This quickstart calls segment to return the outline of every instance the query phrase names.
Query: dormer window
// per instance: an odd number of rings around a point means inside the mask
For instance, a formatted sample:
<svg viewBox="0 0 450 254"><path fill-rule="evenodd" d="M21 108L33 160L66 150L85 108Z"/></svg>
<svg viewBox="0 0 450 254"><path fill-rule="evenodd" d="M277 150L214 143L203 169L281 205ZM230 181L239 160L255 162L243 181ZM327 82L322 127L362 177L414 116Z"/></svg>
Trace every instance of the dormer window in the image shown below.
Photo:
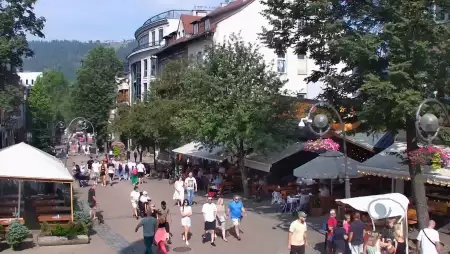
<svg viewBox="0 0 450 254"><path fill-rule="evenodd" d="M198 34L199 28L199 27L198 23L195 23L194 26L194 34Z"/></svg>
<svg viewBox="0 0 450 254"><path fill-rule="evenodd" d="M210 24L210 19L206 19L205 22L205 31L210 31L211 26L210 28L211 25Z"/></svg>

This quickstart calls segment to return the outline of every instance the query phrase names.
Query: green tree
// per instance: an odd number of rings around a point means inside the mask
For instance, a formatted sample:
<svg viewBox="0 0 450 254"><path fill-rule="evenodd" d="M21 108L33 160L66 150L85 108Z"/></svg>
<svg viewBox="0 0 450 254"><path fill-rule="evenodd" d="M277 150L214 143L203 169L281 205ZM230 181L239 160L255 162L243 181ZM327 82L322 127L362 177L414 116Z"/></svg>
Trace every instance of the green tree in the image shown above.
<svg viewBox="0 0 450 254"><path fill-rule="evenodd" d="M190 69L185 76L185 84L182 92L185 100L182 122L179 124L184 127L184 135L188 136L210 148L217 146L223 147L227 153L237 156L245 195L248 196L247 170L244 164L245 156L252 152L265 152L265 150L274 149L287 144L289 134L296 125L293 121L293 104L288 100L283 98L282 89L284 83L275 72L269 70L257 48L249 44L247 45L236 36L232 36L229 41L223 44L217 44L207 50L205 61Z"/></svg>
<svg viewBox="0 0 450 254"><path fill-rule="evenodd" d="M30 95L28 100L29 106L29 111L31 118L31 126L32 140L31 144L36 147L41 149L46 150L52 145L51 135L52 121L54 117L55 113L52 102L51 94L49 94L45 86L46 84L40 81L39 77L30 91Z"/></svg>
<svg viewBox="0 0 450 254"><path fill-rule="evenodd" d="M76 84L73 87L71 95L71 105L73 116L84 117L90 121L94 126L96 134L97 145L101 146L107 139L108 135L108 129L110 113L115 106L117 91L115 77L120 74L122 67L122 63L116 56L114 49L100 46L91 51L84 59L81 66L77 72Z"/></svg>
<svg viewBox="0 0 450 254"><path fill-rule="evenodd" d="M40 37L44 37L42 30L44 26L45 19L41 17L37 17L32 10L37 0L0 0L0 90L0 108L4 110L8 113L12 113L22 101L23 95L18 76L16 74L16 69L22 66L24 57L32 57L33 52L28 46L26 34L29 34Z"/></svg>
<svg viewBox="0 0 450 254"><path fill-rule="evenodd" d="M418 148L414 122L414 113L422 99L435 95L439 99L444 100L449 91L449 42L449 25L437 22L443 11L448 13L450 0L438 1L441 6L436 12L435 1L409 0L356 1L341 1L325 0L321 1L299 0L288 2L280 0L267 0L264 14L269 20L271 27L264 31L263 37L268 45L281 52L289 47L294 47L297 53L306 53L321 67L306 79L310 82L322 81L327 85L321 96L339 107L350 104L358 110L358 118L366 121L371 131L389 130L393 131L406 130L407 138L407 152ZM424 228L429 220L425 193L424 180L421 167L408 162L414 198L417 208L420 228ZM339 62L346 65L342 70L335 67ZM357 95L353 99L349 99L349 94Z"/></svg>

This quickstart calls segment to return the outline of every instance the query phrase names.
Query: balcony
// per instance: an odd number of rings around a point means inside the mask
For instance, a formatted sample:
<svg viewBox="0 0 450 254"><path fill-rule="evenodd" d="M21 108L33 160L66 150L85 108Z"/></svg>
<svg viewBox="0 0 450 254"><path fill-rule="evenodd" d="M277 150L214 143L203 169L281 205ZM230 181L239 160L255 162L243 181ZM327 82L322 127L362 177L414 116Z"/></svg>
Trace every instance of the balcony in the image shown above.
<svg viewBox="0 0 450 254"><path fill-rule="evenodd" d="M158 47L160 46L160 42L158 41L157 43L156 41L153 43L148 43L139 45L135 48L134 48L130 54L131 55L135 52L145 49Z"/></svg>
<svg viewBox="0 0 450 254"><path fill-rule="evenodd" d="M169 19L179 19L181 15L185 14L190 15L192 15L192 10L171 10L159 14L152 17L145 22L142 26L137 29L135 33L135 35L136 39L140 33L141 35L141 32L149 29L159 25L163 23Z"/></svg>

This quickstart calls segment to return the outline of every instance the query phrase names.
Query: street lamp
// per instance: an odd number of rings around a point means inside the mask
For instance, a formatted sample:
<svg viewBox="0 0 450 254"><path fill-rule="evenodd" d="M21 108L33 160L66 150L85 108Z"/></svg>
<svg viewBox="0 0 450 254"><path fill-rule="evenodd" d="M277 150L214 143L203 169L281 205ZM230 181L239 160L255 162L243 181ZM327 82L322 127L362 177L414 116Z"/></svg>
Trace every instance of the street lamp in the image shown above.
<svg viewBox="0 0 450 254"><path fill-rule="evenodd" d="M319 107L331 109L331 110L337 117L339 121L343 135L344 139L343 140L343 150L345 173L344 177L345 183L345 198L350 198L351 195L350 190L350 181L348 173L347 153L346 140L347 138L345 130L345 126L339 113L330 103L326 102L319 102L311 106L307 118L303 119L305 125L309 127L310 131L319 136L322 137L331 130L331 125L328 118L325 114L319 114L315 115L311 123L311 116L314 110ZM318 133L312 126L312 125L319 129ZM299 125L302 126L301 122Z"/></svg>
<svg viewBox="0 0 450 254"><path fill-rule="evenodd" d="M433 140L438 136L440 128L439 119L435 115L431 113L427 113L422 116L420 116L421 111L424 106L432 103L436 104L441 108L445 115L446 119L450 121L448 113L444 105L439 101L435 99L424 99L419 106L416 112L416 120L415 125L417 133L420 139L425 142L429 145L431 145ZM427 135L423 135L423 131L425 134Z"/></svg>

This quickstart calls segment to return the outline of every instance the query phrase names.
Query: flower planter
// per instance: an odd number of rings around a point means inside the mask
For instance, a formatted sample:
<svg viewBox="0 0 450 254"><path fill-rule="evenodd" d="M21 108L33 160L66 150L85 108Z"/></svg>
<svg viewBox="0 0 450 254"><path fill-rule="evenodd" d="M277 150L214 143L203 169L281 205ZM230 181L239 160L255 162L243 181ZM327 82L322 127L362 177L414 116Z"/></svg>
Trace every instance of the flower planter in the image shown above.
<svg viewBox="0 0 450 254"><path fill-rule="evenodd" d="M70 239L68 237L48 236L38 236L37 238L37 242L39 246L52 246L69 245L88 244L90 240L88 235L79 235Z"/></svg>

